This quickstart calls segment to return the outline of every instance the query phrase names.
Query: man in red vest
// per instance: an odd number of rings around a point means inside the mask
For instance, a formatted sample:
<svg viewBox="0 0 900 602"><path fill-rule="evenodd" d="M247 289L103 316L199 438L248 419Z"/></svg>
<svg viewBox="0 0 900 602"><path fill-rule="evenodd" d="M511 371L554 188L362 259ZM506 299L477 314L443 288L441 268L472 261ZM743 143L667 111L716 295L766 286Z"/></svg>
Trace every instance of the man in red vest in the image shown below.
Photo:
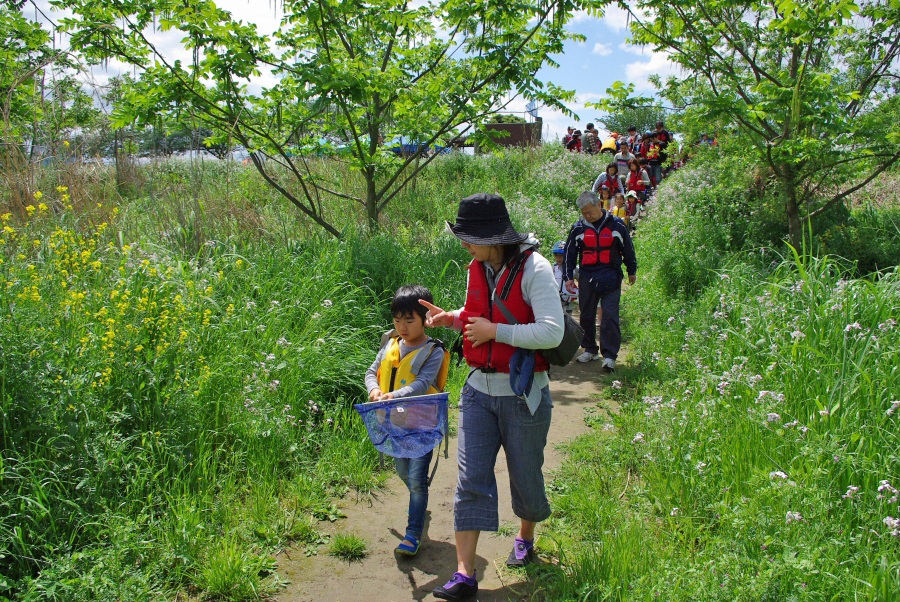
<svg viewBox="0 0 900 602"><path fill-rule="evenodd" d="M603 359L602 367L610 372L614 369L621 342L619 315L623 262L627 270L629 284L635 284L637 264L633 245L627 227L623 221L602 208L596 193L586 190L578 196L576 203L582 216L571 228L565 246L564 276L566 289L571 293L575 293L574 272L576 264L580 265L578 289L581 327L585 330L582 345L585 350L576 360L582 362ZM602 309L599 345L595 337L597 305Z"/></svg>

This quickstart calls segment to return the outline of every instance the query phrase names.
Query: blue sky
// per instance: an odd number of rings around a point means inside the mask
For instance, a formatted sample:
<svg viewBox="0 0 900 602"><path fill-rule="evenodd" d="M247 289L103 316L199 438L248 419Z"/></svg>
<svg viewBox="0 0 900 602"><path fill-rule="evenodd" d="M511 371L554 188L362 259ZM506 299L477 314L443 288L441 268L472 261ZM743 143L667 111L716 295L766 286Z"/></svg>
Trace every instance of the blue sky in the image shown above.
<svg viewBox="0 0 900 602"><path fill-rule="evenodd" d="M539 111L539 115L544 118L544 139L564 136L566 126L571 124L583 130L587 123L593 121L601 114L598 110L584 107L584 102L595 102L605 96L605 90L617 80L635 84L635 91L650 94L655 90L646 78L652 74L668 75L675 72L674 67L664 54L654 53L649 49L627 44L627 12L612 4L602 18L594 18L580 12L569 24L569 29L586 37L586 42L567 42L564 55L553 58L561 65L557 68L545 67L538 75L545 81L550 81L559 86L577 91L577 99L569 107L580 117L577 122L557 112Z"/></svg>
<svg viewBox="0 0 900 602"><path fill-rule="evenodd" d="M571 124L583 130L585 125L599 116L599 111L585 107L584 102L596 102L605 95L605 90L616 80L635 84L635 92L652 93L653 89L646 76L656 73L664 76L674 72L674 68L665 56L640 47L628 45L625 41L628 36L626 11L612 4L601 19L578 12L568 25L570 30L586 36L586 42L567 42L564 54L553 58L561 65L557 68L545 67L538 76L563 88L577 91L576 101L568 106L580 117L577 121L558 112L544 109L537 112L544 120L544 140L551 140L564 135L566 126ZM276 4L254 0L218 0L217 4L242 20L256 23L262 31L273 31L277 27L281 16ZM181 33L171 32L167 34L154 33L155 43L168 57L191 60L180 44ZM112 62L105 68L93 68L93 78L102 85L108 77L133 70L128 66ZM50 10L47 0L37 0L37 5L52 18L59 18L60 14ZM526 100L515 99L509 106L510 111L524 112ZM258 83L265 86L273 83L265 74Z"/></svg>

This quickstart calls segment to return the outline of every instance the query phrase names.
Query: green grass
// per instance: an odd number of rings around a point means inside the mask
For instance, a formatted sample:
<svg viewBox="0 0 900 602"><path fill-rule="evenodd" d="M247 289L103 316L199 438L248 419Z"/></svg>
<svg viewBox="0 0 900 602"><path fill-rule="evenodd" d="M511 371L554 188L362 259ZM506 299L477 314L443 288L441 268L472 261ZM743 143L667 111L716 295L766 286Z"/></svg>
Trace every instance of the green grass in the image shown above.
<svg viewBox="0 0 900 602"><path fill-rule="evenodd" d="M111 171L39 171L32 180L44 194L31 213L20 207L0 227L0 359L0 597L28 600L159 600L189 592L238 600L268 596L279 586L270 557L292 541L311 556L329 548L322 523L341 521L336 498L368 495L386 479L351 404L365 398L362 377L389 322L388 301L395 288L414 281L429 287L444 308L462 305L468 255L442 229L442 219L453 219L458 199L479 190L502 193L518 228L538 233L545 255L577 216L572 200L602 168L602 160L546 148L479 157L443 156L384 211L382 232L370 236L358 207L330 200L325 210L346 228L341 241L324 236L261 182L254 171L235 164L163 162L135 170L125 198L118 194ZM569 462L551 486L555 516L540 537L560 564L543 568L535 583L547 599L889 600L898 590L898 538L886 534L884 519L898 514L876 491L882 479L899 488L897 413L887 414L898 393L897 329L886 326L899 305L895 274L873 281L841 281L837 262L784 262L774 251L734 257L722 244L741 233L719 231L700 247L682 230L705 223L669 206L639 228L640 280L625 298L625 322L635 350L635 366L615 374L620 416L590 415L599 432L572 444ZM360 184L341 164L313 163L347 191ZM452 367L448 388L454 400L467 371ZM867 218L853 236L872 237L882 222ZM732 190L722 211L739 216L745 208ZM805 520L786 523L786 512L799 512ZM773 411L781 421L762 424Z"/></svg>
<svg viewBox="0 0 900 602"><path fill-rule="evenodd" d="M900 326L896 323L900 297L900 275L893 270L874 280L846 280L846 261L795 256L774 263L739 254L721 257L719 267L686 301L682 290L670 286L668 236L674 221L694 218L681 197L682 216L672 213L663 194L636 242L642 269L637 284L623 297L624 318L635 354L634 365L615 374L622 386L609 391L621 407L612 432L600 428L605 419L588 421L597 429L570 446L571 454L552 488L554 515L541 535L555 541L559 562L552 577L540 581L543 600L900 600L900 540L891 524L900 511L894 488L900 489L900 372Z"/></svg>
<svg viewBox="0 0 900 602"><path fill-rule="evenodd" d="M278 584L270 572L272 553L294 541L310 556L329 543L317 524L341 520L335 498L368 495L387 478L351 404L364 399L363 374L375 354L380 333L389 328L388 302L395 288L414 281L426 285L446 308L462 305L467 255L440 222L453 217L458 199L481 189L502 192L519 226L541 233L549 249L571 220L571 202L556 183L590 175L592 163L549 149L496 156L443 158L387 210L382 233L369 236L360 212L336 202L327 206L347 225L342 240L325 237L261 183L255 171L234 164L162 162L135 171L127 198L116 196L112 171L38 171L33 180L42 192L32 211L0 207L5 230L0 237L0 556L0 596L32 600L161 599L188 590L230 599L254 599L268 594ZM336 169L333 180L351 188L356 182L333 163L315 169ZM448 387L454 397L467 371L453 367ZM432 332L451 344L451 332Z"/></svg>
<svg viewBox="0 0 900 602"><path fill-rule="evenodd" d="M329 549L331 555L348 562L359 561L366 557L368 553L367 545L364 539L354 534L337 534L333 536Z"/></svg>

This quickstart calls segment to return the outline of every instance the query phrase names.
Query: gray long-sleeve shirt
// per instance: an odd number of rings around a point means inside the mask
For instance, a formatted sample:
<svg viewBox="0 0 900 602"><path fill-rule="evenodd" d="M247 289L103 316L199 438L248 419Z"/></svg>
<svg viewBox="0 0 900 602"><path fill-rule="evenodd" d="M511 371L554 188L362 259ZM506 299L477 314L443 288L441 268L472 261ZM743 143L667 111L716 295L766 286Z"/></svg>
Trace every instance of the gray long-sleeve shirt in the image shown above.
<svg viewBox="0 0 900 602"><path fill-rule="evenodd" d="M434 383L440 370L444 355L442 349L435 349L425 361L413 382L392 392L395 398L424 395ZM379 351L373 363L367 370L365 376L366 392L379 387L377 371L386 353L388 346L387 342ZM417 346L408 346L400 339L400 355L401 359L411 352L419 349L432 339L428 340Z"/></svg>
<svg viewBox="0 0 900 602"><path fill-rule="evenodd" d="M553 348L560 344L564 333L563 310L550 262L535 251L524 263L521 287L524 300L530 306L535 317L533 323L512 325L508 324L497 324L496 341L527 349L546 349ZM467 383L477 390L492 396L514 396L508 372L487 373L477 370L470 374ZM525 401L533 415L541 401L541 389L549 384L548 372L536 372L532 388ZM453 328L461 331L463 324L459 317L460 310L455 310ZM531 237L521 247L524 251L538 242ZM503 273L504 267L497 276Z"/></svg>

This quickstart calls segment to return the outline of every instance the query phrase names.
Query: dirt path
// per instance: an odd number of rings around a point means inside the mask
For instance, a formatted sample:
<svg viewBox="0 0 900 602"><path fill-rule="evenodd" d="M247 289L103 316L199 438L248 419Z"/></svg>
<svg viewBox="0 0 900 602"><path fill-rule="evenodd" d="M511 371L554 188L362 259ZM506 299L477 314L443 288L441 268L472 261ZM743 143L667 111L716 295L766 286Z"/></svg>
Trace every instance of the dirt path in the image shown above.
<svg viewBox="0 0 900 602"><path fill-rule="evenodd" d="M412 558L398 558L393 552L405 530L408 495L406 488L396 475L388 481L388 488L373 499L356 502L354 498L344 498L339 504L348 517L334 524L331 531L352 533L366 539L370 554L360 562L348 563L329 556L323 550L318 556L306 557L300 549L289 549L278 556L278 573L291 582L277 598L281 602L351 602L375 600L386 602L433 600L432 589L446 582L455 570L456 564L453 530L452 502L456 483L456 437L451 437L449 460L441 459L437 474L431 486L425 536L418 555ZM597 378L601 374L599 361L584 364L572 363L566 367L553 369L551 387L554 409L545 455L544 477L552 479L552 472L564 458L557 445L589 430L583 419L585 408L593 407L601 397L602 390ZM479 580L479 602L527 599L527 588L515 582L521 579L521 573L508 572L504 564L513 543L514 533L503 536L483 532L479 541L476 564ZM518 523L511 509L505 457L502 448L496 466L501 527Z"/></svg>

